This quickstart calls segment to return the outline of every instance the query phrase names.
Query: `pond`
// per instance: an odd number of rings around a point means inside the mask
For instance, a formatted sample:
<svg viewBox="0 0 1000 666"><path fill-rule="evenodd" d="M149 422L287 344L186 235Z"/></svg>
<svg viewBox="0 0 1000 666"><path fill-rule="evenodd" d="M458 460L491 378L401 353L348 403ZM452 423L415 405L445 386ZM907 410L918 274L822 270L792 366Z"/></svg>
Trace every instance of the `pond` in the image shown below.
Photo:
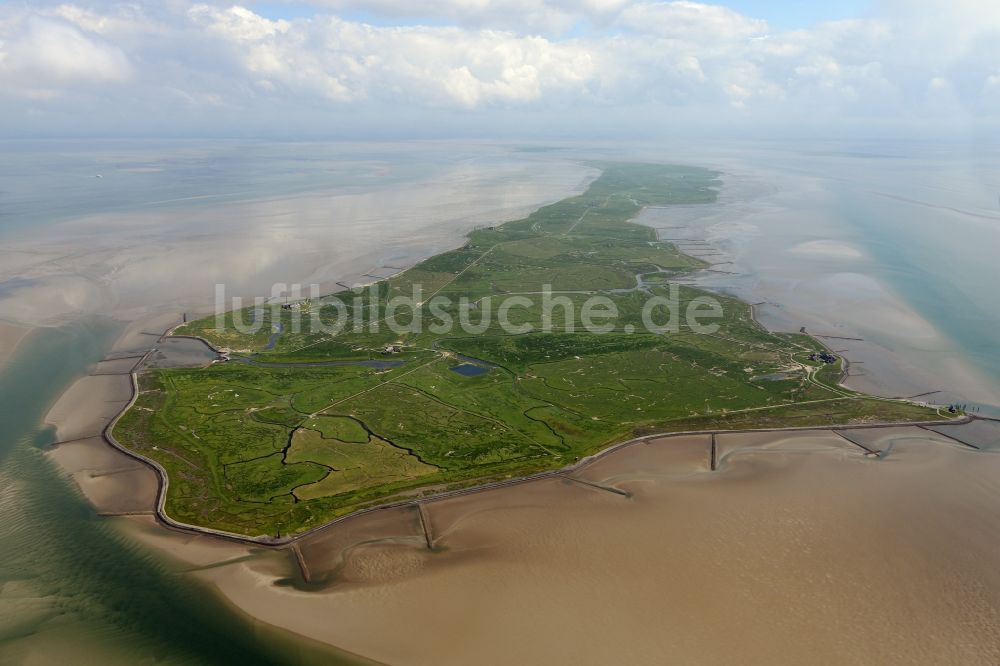
<svg viewBox="0 0 1000 666"><path fill-rule="evenodd" d="M449 369L455 372L466 377L477 376L483 374L489 371L490 367L485 367L468 363L464 363L453 367Z"/></svg>

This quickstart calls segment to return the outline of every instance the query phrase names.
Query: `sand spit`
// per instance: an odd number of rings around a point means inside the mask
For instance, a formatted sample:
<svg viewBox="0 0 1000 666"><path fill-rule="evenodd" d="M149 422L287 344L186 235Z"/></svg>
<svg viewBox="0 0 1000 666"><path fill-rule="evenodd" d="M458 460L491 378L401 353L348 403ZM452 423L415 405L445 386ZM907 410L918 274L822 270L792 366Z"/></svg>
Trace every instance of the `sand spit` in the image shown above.
<svg viewBox="0 0 1000 666"><path fill-rule="evenodd" d="M418 518L402 509L303 540L300 555L314 573L313 584L289 585L299 578L295 558L275 550L200 571L230 602L257 618L370 658L395 664L538 663L772 663L993 664L1000 660L1000 574L992 565L1000 540L1000 494L992 481L1000 471L1000 457L971 449L918 426L849 431L885 453L877 458L830 431L718 435L718 471L710 471L711 435L664 438L624 448L574 474L591 482L629 490L628 497L558 478L423 505L434 547L428 550ZM969 437L1000 436L1000 424L978 422Z"/></svg>

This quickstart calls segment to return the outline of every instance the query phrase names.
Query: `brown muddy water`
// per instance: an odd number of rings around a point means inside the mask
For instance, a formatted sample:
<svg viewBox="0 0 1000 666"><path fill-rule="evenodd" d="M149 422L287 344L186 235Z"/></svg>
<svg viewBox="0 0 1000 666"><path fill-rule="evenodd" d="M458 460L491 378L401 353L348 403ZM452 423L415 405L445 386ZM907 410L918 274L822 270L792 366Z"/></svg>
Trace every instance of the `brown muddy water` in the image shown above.
<svg viewBox="0 0 1000 666"><path fill-rule="evenodd" d="M994 664L1000 660L1000 576L994 564L1000 548L1000 423L950 427L952 437L964 437L981 451L917 426L851 431L851 437L882 453L877 459L839 435L824 431L719 435L717 471L710 471L710 436L671 437L629 447L599 461L574 476L597 485L628 491L628 497L573 481L554 479L424 505L426 537L415 509L400 509L333 529L300 544L313 582L305 584L292 557L272 552L201 571L200 577L255 617L371 658L393 664L809 663Z"/></svg>

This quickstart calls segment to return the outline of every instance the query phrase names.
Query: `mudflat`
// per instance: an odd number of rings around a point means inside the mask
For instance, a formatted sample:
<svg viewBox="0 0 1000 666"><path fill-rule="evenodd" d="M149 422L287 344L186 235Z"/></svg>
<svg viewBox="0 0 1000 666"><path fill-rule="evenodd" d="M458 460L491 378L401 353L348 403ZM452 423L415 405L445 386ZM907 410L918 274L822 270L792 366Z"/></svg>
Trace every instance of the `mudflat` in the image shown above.
<svg viewBox="0 0 1000 666"><path fill-rule="evenodd" d="M101 436L61 444L49 450L46 454L75 480L84 495L97 511L105 515L124 514L151 514L156 504L157 479L154 471L143 463L125 456L107 444Z"/></svg>
<svg viewBox="0 0 1000 666"><path fill-rule="evenodd" d="M58 441L74 440L100 436L105 425L121 411L131 398L132 382L131 376L127 374L105 374L103 375L89 375L78 380L62 395L46 416L45 422L56 427Z"/></svg>
<svg viewBox="0 0 1000 666"><path fill-rule="evenodd" d="M355 540L328 536L300 543L314 582L296 589L295 559L275 552L200 572L232 602L257 618L368 657L395 664L536 663L561 664L631 663L768 664L774 663L993 664L1000 660L1000 574L993 565L1000 542L1000 493L992 481L1000 471L999 449L974 450L920 427L856 430L883 453L877 458L829 431L720 435L721 465L710 471L707 436L665 438L615 452L579 473L589 482L628 491L628 497L573 481L554 479L427 504L423 508L433 534L433 549L427 548L411 515L384 516L380 525L354 526ZM1000 438L1000 424L978 422L970 433L979 442Z"/></svg>

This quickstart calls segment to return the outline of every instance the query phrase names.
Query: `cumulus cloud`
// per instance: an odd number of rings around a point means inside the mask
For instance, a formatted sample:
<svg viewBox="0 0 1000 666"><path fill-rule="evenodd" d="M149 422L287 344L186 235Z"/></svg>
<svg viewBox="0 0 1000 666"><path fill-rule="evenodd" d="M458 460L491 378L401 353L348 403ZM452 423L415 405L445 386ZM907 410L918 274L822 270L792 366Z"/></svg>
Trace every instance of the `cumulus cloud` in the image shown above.
<svg viewBox="0 0 1000 666"><path fill-rule="evenodd" d="M316 0L315 12L284 19L269 17L249 6L210 2L134 0L89 5L80 3L0 9L0 130L14 133L25 118L64 116L69 108L95 116L128 102L118 116L140 130L168 129L185 117L193 126L214 120L235 127L253 120L309 118L302 131L324 131L324 119L389 118L405 112L481 114L483 127L510 110L529 112L554 124L575 114L599 118L610 111L623 118L636 108L719 122L734 118L833 120L847 118L996 117L1000 69L1000 10L977 0L919 0L921 11L907 10L913 3L885 0L880 11L865 19L821 23L801 30L776 31L763 20L719 5L683 0L661 2L625 0L445 0L431 5L393 0ZM348 17L357 10L382 17L377 25Z"/></svg>
<svg viewBox="0 0 1000 666"><path fill-rule="evenodd" d="M201 4L190 9L190 17L207 32L223 39L232 63L243 70L258 88L318 95L334 102L351 102L370 98L401 99L430 106L456 105L465 108L494 104L525 103L539 99L546 92L574 89L591 76L592 64L586 51L573 44L556 44L544 38L489 30L472 31L456 27L414 27L380 28L327 16L296 22L268 20L238 6L222 10Z"/></svg>
<svg viewBox="0 0 1000 666"><path fill-rule="evenodd" d="M134 72L129 60L121 49L93 34L89 34L71 23L36 15L22 15L0 23L0 80L8 91L21 92L28 96L38 93L48 93L69 86L81 84L118 83L128 80Z"/></svg>

